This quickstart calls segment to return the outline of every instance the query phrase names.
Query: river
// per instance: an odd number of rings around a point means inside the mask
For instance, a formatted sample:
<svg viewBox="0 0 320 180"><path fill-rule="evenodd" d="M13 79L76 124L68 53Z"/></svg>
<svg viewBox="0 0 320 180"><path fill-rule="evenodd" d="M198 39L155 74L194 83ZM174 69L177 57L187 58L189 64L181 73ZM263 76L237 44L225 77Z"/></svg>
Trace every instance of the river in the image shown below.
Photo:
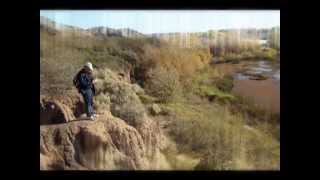
<svg viewBox="0 0 320 180"><path fill-rule="evenodd" d="M280 61L274 62L266 61L262 60L260 61L242 61L237 64L217 64L217 68L227 71L233 75L234 79L234 84L232 92L239 95L244 96L252 100L255 104L274 112L280 113Z"/></svg>

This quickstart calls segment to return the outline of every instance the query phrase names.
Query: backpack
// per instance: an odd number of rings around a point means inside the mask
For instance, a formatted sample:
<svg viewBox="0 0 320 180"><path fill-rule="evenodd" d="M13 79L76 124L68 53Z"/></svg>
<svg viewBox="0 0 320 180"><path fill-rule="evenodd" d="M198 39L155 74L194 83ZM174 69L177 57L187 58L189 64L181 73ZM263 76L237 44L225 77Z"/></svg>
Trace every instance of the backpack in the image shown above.
<svg viewBox="0 0 320 180"><path fill-rule="evenodd" d="M79 77L81 73L81 71L79 71L75 76L73 79L73 85L78 89L76 90L80 91L80 86Z"/></svg>
<svg viewBox="0 0 320 180"><path fill-rule="evenodd" d="M79 93L81 93L81 89L80 86L81 88L79 80L80 78L80 74L84 72L82 71L83 70L79 71L73 79L73 84L77 89ZM92 89L94 96L96 93L96 89L94 84L92 84Z"/></svg>

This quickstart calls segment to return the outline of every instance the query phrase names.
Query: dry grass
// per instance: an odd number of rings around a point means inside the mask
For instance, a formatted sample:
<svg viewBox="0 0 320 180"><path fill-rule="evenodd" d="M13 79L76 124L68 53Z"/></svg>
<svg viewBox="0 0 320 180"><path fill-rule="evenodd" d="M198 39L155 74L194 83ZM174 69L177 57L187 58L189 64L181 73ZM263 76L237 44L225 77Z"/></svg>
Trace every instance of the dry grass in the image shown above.
<svg viewBox="0 0 320 180"><path fill-rule="evenodd" d="M234 99L230 92L230 82L223 79L224 73L207 66L212 58L208 48L177 48L149 39L108 38L108 40L101 40L90 37L80 37L72 36L62 38L59 34L53 35L41 31L40 38L40 72L41 92L52 94L60 94L73 89L72 78L86 61L91 60L96 68L95 76L102 81L97 83L97 95L95 99L95 108L102 110L110 109L110 100L107 92L115 88L105 83L112 81L106 78L117 78L103 68L107 67L114 72L123 72L130 73L131 77L143 84L147 94L138 95L145 103L162 102L163 109L168 109L171 113L167 118L172 119L169 127L170 135L177 144L177 150L168 150L166 155L174 169L201 169L220 170L231 169L235 170L246 169L279 169L280 163L280 129L279 122L270 123L268 119L272 117L240 100L236 99L234 106L214 102L210 103L202 98L209 96L216 96L222 99ZM218 45L212 47L211 51L217 56L228 56L236 60L240 56L252 57L256 51L256 42L237 43L233 36L228 37L221 35ZM267 55L261 54L267 58L273 58L274 52L268 51ZM128 104L128 111L135 108L133 104ZM253 119L258 120L253 124L249 124ZM259 122L259 118L266 119ZM200 162L196 161L200 157ZM243 54L238 55L239 51ZM129 114L125 111L124 115Z"/></svg>
<svg viewBox="0 0 320 180"><path fill-rule="evenodd" d="M193 154L197 154L202 159L195 169L225 170L230 169L234 170L249 169L279 169L280 163L279 159L280 157L280 146L279 142L269 135L258 129L249 126L245 124L245 121L240 114L236 115L232 114L227 108L216 104L216 105L209 104L193 105L183 103L179 104L168 104L167 107L171 108L175 114L175 118L172 119L171 131L171 135L177 143L180 151Z"/></svg>
<svg viewBox="0 0 320 180"><path fill-rule="evenodd" d="M158 66L166 68L166 69L173 68L177 71L179 77L184 78L184 79L192 76L199 70L203 68L208 65L210 61L211 55L208 49L202 49L198 48L188 49L176 48L168 46L169 47L154 48L149 46L145 46L145 52L144 57L146 65L153 67Z"/></svg>

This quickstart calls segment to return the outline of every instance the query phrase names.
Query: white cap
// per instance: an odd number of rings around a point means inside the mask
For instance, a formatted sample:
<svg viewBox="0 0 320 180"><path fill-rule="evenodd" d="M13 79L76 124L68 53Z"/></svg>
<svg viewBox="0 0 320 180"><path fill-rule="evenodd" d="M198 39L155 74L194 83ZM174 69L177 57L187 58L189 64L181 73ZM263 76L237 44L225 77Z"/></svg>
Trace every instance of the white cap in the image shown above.
<svg viewBox="0 0 320 180"><path fill-rule="evenodd" d="M93 71L93 67L91 62L88 62L83 66L87 67L92 71Z"/></svg>

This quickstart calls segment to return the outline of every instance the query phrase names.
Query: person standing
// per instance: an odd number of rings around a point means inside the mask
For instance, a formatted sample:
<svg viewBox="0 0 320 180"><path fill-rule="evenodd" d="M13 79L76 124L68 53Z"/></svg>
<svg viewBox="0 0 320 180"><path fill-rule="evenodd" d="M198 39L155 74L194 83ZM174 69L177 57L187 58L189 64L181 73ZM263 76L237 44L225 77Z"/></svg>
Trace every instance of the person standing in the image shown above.
<svg viewBox="0 0 320 180"><path fill-rule="evenodd" d="M82 96L84 100L85 104L85 109L87 117L92 120L95 120L97 116L93 109L93 95L94 97L96 91L95 88L94 83L95 81L93 77L93 68L92 63L88 62L84 65L84 66L76 75L73 80L73 84L75 85L78 90L78 91Z"/></svg>

